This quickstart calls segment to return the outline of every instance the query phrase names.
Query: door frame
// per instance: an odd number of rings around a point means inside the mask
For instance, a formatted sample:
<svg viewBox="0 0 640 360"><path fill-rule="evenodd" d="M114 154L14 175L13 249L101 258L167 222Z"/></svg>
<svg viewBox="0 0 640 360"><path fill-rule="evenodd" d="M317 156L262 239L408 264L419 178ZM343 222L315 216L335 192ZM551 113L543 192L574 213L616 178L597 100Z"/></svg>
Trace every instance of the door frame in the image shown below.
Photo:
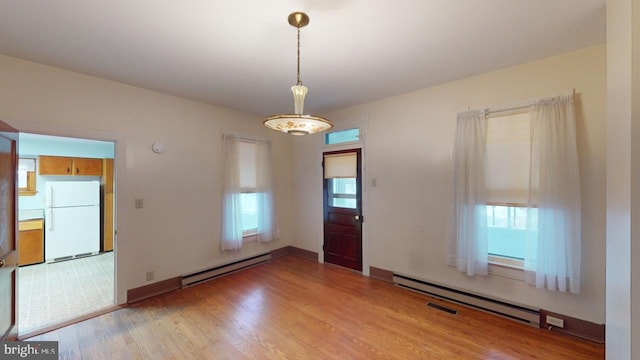
<svg viewBox="0 0 640 360"><path fill-rule="evenodd" d="M324 152L361 149L362 190L362 215L363 219L362 228L362 274L366 276L370 276L370 268L369 213L369 183L367 173L367 162L366 145L368 121L368 115L363 115L334 123L334 127L330 131L320 134L319 139L319 145L317 153L318 164L322 164ZM358 141L333 145L324 145L325 134L337 131L347 130L354 128L360 128L360 140ZM324 211L320 211L319 223L322 224L317 242L318 256L318 262L324 263L324 253L323 249L324 241ZM316 176L318 194L323 195L323 173L322 166L318 166L319 171ZM323 204L323 198L321 195L319 205L322 210Z"/></svg>
<svg viewBox="0 0 640 360"><path fill-rule="evenodd" d="M13 214L7 213L9 222L14 224L8 231L11 238L7 239L9 246L9 252L0 254L2 262L0 271L3 273L8 272L10 282L7 284L10 288L7 294L11 296L10 304L2 304L10 314L8 328L4 329L4 320L0 332L0 340L4 341L8 340L12 341L15 340L18 334L18 299L19 287L18 270L19 264L18 217L18 186L17 182L18 154L19 139L17 129L13 128L10 124L0 121L0 136L8 141L11 146L11 171L13 173L10 192L13 199L11 199L11 210ZM1 289L4 293L7 289ZM5 309L2 309L3 317ZM6 286L3 282L2 287Z"/></svg>
<svg viewBox="0 0 640 360"><path fill-rule="evenodd" d="M327 260L327 253L328 240L325 231L325 235L322 249L326 261L336 265L342 266L350 269L362 272L363 267L362 256L363 239L362 238L363 218L362 198L363 194L362 185L362 151L359 147L354 149L335 151L328 151L323 153L324 160L323 165L323 172L326 172L326 160L327 156L354 154L356 155L356 208L343 208L330 205L330 194L332 194L330 183L330 179L323 178L323 208L324 220L323 229L342 227L345 224L335 224L329 220L331 214L335 214L340 217L347 215L351 217L360 217L360 220L355 220L354 229L358 242L357 247L358 253L357 269L351 262L351 260L346 259L341 249L338 259L331 261ZM346 240L343 236L351 234L351 231L344 232L343 228L339 242L343 244Z"/></svg>
<svg viewBox="0 0 640 360"><path fill-rule="evenodd" d="M126 135L121 133L89 129L55 124L40 123L24 121L12 121L11 125L21 133L28 133L55 136L78 138L114 142L115 149L114 154L114 185L115 189L114 202L114 298L114 306L126 304L127 300L126 277L126 266L127 262L126 241L127 227L123 219L127 218L126 197Z"/></svg>

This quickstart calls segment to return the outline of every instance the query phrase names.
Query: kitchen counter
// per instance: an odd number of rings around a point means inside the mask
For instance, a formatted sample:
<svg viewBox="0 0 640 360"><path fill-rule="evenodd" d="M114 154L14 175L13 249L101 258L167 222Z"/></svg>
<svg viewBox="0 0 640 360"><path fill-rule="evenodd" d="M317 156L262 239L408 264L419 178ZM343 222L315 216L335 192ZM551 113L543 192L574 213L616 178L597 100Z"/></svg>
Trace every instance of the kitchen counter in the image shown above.
<svg viewBox="0 0 640 360"><path fill-rule="evenodd" d="M18 221L24 221L36 219L43 219L44 217L44 213L43 209L34 209L30 210L19 210L18 215Z"/></svg>

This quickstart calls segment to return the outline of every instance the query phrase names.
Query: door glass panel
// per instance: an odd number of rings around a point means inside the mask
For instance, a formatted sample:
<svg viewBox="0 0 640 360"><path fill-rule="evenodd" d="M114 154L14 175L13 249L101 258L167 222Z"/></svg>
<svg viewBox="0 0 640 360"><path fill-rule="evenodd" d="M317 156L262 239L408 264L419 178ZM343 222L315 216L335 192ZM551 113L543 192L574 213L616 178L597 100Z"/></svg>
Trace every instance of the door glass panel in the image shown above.
<svg viewBox="0 0 640 360"><path fill-rule="evenodd" d="M329 206L336 207L355 209L357 208L356 195L356 178L335 178L333 179L328 179L328 184Z"/></svg>
<svg viewBox="0 0 640 360"><path fill-rule="evenodd" d="M324 155L324 170L325 172L324 177L328 179L331 178L355 178L357 175L357 153L342 153L340 154Z"/></svg>

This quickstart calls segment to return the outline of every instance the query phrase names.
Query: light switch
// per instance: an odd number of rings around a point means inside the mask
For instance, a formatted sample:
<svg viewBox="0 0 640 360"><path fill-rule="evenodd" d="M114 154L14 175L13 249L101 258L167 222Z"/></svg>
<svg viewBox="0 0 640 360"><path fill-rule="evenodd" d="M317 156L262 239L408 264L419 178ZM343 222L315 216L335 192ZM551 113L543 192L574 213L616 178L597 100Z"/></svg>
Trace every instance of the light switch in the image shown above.
<svg viewBox="0 0 640 360"><path fill-rule="evenodd" d="M135 199L135 208L139 209L143 208L143 199Z"/></svg>

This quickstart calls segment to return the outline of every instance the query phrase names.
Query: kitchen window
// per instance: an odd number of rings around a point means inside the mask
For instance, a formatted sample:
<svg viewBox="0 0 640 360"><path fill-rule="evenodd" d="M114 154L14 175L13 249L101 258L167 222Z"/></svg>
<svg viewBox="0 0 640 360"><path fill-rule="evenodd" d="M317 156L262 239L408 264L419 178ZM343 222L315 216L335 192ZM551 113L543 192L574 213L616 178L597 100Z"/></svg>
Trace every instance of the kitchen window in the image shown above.
<svg viewBox="0 0 640 360"><path fill-rule="evenodd" d="M36 159L30 158L20 158L18 168L18 184L19 196L34 196L36 193Z"/></svg>

